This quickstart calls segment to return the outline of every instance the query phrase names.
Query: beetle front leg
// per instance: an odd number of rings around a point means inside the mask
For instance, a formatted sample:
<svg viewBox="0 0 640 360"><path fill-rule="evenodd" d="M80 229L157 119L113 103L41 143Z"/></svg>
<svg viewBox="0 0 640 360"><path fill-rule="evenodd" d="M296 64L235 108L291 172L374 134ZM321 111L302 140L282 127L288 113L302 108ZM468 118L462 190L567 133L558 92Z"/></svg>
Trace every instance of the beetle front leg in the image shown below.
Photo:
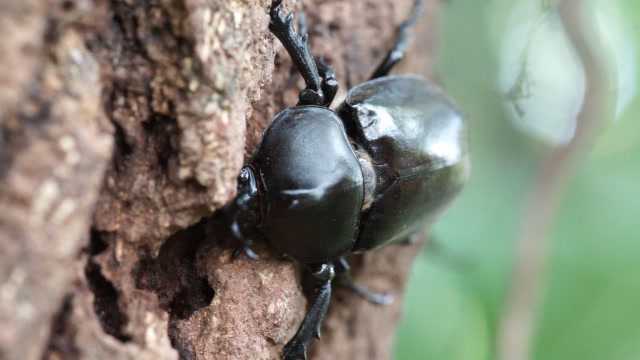
<svg viewBox="0 0 640 360"><path fill-rule="evenodd" d="M338 90L339 85L337 81L334 69L329 65L325 61L323 58L317 58L316 60L319 73L322 79L322 84L321 86L325 97L325 101L324 106L329 107L331 104Z"/></svg>
<svg viewBox="0 0 640 360"><path fill-rule="evenodd" d="M293 25L293 12L285 16L282 11L282 0L273 0L270 9L270 21L269 28L272 33L278 38L289 54L293 62L305 81L307 87L301 91L299 95L299 105L315 105L322 106L326 102L322 87L322 79L319 74L316 62L310 51L308 41L308 36L303 20L303 26L297 33Z"/></svg>
<svg viewBox="0 0 640 360"><path fill-rule="evenodd" d="M320 328L330 303L331 295L331 283L335 274L334 268L332 264L322 264L311 270L311 277L305 278L313 281L309 285L312 289L312 298L311 305L303 321L295 335L284 347L282 355L283 360L306 360L308 347L312 340L320 337Z"/></svg>
<svg viewBox="0 0 640 360"><path fill-rule="evenodd" d="M393 296L385 293L377 293L365 287L354 282L350 274L350 267L346 259L343 257L336 262L334 264L336 271L336 285L342 287L346 288L371 303L377 305L387 305L393 302Z"/></svg>
<svg viewBox="0 0 640 360"><path fill-rule="evenodd" d="M258 256L251 248L253 241L242 234L238 221L234 220L231 225L231 231L234 236L241 244L233 250L232 257L233 259L237 259L240 255L244 254L248 258L252 260L258 260Z"/></svg>
<svg viewBox="0 0 640 360"><path fill-rule="evenodd" d="M257 205L258 190L257 181L254 173L250 166L246 166L242 168L238 178L238 185L236 198L222 210L229 222L231 232L235 239L242 244L233 251L232 258L237 258L240 254L244 254L249 258L254 260L259 259L257 255L251 248L252 240L246 236L246 230L255 227L257 220Z"/></svg>
<svg viewBox="0 0 640 360"><path fill-rule="evenodd" d="M335 71L322 57L315 57L316 66L321 80L321 87L324 97L324 101L323 106L329 107L336 95L339 85L336 78ZM297 15L298 19L298 33L302 36L308 39L309 35L308 27L304 11L299 11Z"/></svg>

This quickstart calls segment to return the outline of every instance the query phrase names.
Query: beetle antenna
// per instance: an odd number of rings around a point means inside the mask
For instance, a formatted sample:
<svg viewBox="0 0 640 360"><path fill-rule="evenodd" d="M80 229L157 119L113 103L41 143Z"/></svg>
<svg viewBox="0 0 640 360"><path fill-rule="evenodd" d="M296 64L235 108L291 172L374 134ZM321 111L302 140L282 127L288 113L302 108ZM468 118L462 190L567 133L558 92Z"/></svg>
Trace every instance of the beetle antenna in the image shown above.
<svg viewBox="0 0 640 360"><path fill-rule="evenodd" d="M314 58L311 54L308 43L308 35L304 20L298 34L295 30L293 24L293 13L284 16L282 10L282 0L273 0L270 10L270 19L269 30L278 38L289 54L293 62L304 79L307 87L299 93L299 105L324 105L326 101L323 93L322 84L322 79L318 71L318 67Z"/></svg>
<svg viewBox="0 0 640 360"><path fill-rule="evenodd" d="M371 77L373 79L388 75L394 66L404 58L407 49L410 44L411 38L411 31L415 26L418 20L422 15L424 11L424 4L423 0L415 0L414 3L412 12L410 16L398 26L396 36L393 47L391 49L386 55L382 62L376 69Z"/></svg>

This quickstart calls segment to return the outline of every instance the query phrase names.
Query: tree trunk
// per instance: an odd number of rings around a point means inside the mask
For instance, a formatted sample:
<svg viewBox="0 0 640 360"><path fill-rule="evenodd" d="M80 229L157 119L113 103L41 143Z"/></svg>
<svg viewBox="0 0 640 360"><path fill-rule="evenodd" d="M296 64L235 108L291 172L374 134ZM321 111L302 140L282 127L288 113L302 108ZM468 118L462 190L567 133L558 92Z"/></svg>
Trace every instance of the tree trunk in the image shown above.
<svg viewBox="0 0 640 360"><path fill-rule="evenodd" d="M236 177L243 162L259 142L261 133L277 111L296 102L301 82L284 50L268 31L267 0L0 0L0 216L0 359L277 359L283 346L293 335L305 312L306 300L302 293L296 264L273 256L266 245L258 244L259 261L230 260L229 234L214 212L234 196ZM376 289L391 291L398 299L389 307L374 307L346 292L336 292L320 339L312 349L312 359L389 359L408 271L419 245L401 247L395 246L354 258L355 279ZM346 87L364 81L390 45L395 26L408 14L412 0L304 1L313 52L326 58L335 67L343 96ZM400 71L428 73L435 4L430 1L409 57ZM302 9L300 2L284 1L288 9Z"/></svg>

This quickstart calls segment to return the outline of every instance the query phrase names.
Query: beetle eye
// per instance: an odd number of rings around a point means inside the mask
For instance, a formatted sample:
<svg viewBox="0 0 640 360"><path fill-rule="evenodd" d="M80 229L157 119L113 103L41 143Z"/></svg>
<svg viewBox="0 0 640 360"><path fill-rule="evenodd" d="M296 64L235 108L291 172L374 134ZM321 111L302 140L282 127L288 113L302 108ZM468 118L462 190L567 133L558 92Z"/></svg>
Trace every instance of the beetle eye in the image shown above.
<svg viewBox="0 0 640 360"><path fill-rule="evenodd" d="M247 168L242 168L240 173L238 177L238 181L242 183L245 183L249 181L250 179L250 177L249 172Z"/></svg>
<svg viewBox="0 0 640 360"><path fill-rule="evenodd" d="M250 182L251 180L251 172L248 167L244 167L240 170L240 174L238 176L238 182L242 184L246 184Z"/></svg>

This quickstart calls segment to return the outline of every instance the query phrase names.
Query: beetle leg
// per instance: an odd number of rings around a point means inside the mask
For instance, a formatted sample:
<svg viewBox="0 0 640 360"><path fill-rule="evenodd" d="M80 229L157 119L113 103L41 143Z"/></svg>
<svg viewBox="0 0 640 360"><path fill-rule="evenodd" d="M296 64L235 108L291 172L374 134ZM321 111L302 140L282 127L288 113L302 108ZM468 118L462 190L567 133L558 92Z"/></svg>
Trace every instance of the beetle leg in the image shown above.
<svg viewBox="0 0 640 360"><path fill-rule="evenodd" d="M235 248L232 254L232 259L237 259L242 253L248 258L252 260L258 260L259 258L257 254L252 250L251 246L253 242L252 240L247 238L240 233L238 222L234 221L231 226L232 232L235 238L241 242L239 246Z"/></svg>
<svg viewBox="0 0 640 360"><path fill-rule="evenodd" d="M325 98L325 106L328 107L330 106L337 92L339 85L337 81L334 69L329 65L325 61L323 58L317 58L316 61L319 72L322 79L322 88Z"/></svg>
<svg viewBox="0 0 640 360"><path fill-rule="evenodd" d="M415 0L412 12L409 18L407 19L399 25L393 47L391 49L386 55L384 59L371 76L371 79L387 76L394 66L403 58L410 43L411 38L410 36L410 32L423 12L424 5L422 0Z"/></svg>
<svg viewBox="0 0 640 360"><path fill-rule="evenodd" d="M293 25L293 12L284 17L282 10L282 0L273 0L270 9L270 20L269 29L280 41L290 55L293 62L304 79L307 87L301 91L299 97L299 105L317 105L322 106L325 102L325 98L322 87L322 80L315 60L311 54L308 43L308 35L306 31L305 21L297 34Z"/></svg>
<svg viewBox="0 0 640 360"><path fill-rule="evenodd" d="M306 16L305 11L301 10L297 12L298 23L297 24L297 30L298 34L302 37L307 37L308 39L308 32L309 34L308 28L308 24L306 20Z"/></svg>
<svg viewBox="0 0 640 360"><path fill-rule="evenodd" d="M332 264L321 264L317 268L312 270L310 277L305 278L313 281L309 284L313 291L311 305L295 335L284 347L282 355L283 360L294 360L307 359L307 349L312 340L320 337L320 328L330 302L331 296L331 283L335 273L334 268Z"/></svg>
<svg viewBox="0 0 640 360"><path fill-rule="evenodd" d="M254 252L250 246L245 244L245 245L240 246L235 249L232 254L232 259L236 259L242 254L243 254L248 258L251 260L258 260L259 256Z"/></svg>
<svg viewBox="0 0 640 360"><path fill-rule="evenodd" d="M329 107L331 104L337 92L339 86L336 77L334 69L321 57L316 57L315 60L319 75L321 78L321 90L323 91L324 99L324 106ZM308 38L308 27L304 11L299 11L297 15L298 19L298 33Z"/></svg>
<svg viewBox="0 0 640 360"><path fill-rule="evenodd" d="M422 233L419 232L412 234L401 240L396 243L402 246L409 246L414 245L420 241L422 236Z"/></svg>
<svg viewBox="0 0 640 360"><path fill-rule="evenodd" d="M243 230L251 229L255 225L257 217L257 207L258 187L256 178L253 171L250 166L244 166L241 170L238 180L238 185L236 198L222 210L230 223L230 228L232 235L242 244L235 249L232 255L234 259L243 253L249 258L254 260L258 258L255 252L250 248L252 241L243 232Z"/></svg>
<svg viewBox="0 0 640 360"><path fill-rule="evenodd" d="M393 302L393 296L385 293L377 293L365 287L354 282L350 274L350 267L346 259L342 257L334 264L336 271L336 285L342 287L346 288L371 303L377 305L387 305Z"/></svg>

